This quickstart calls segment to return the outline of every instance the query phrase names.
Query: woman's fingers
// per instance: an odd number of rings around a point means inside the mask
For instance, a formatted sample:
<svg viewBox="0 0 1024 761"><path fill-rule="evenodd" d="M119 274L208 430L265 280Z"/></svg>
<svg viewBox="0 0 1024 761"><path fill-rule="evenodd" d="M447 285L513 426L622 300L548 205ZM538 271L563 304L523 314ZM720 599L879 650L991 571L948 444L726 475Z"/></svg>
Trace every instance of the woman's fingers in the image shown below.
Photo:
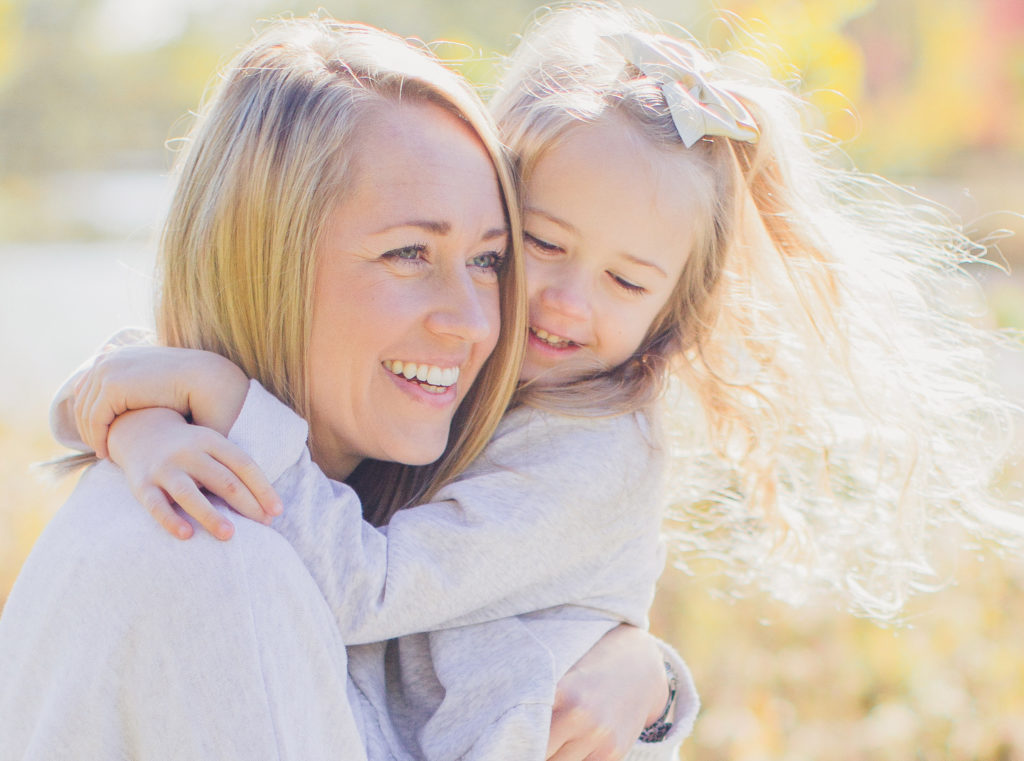
<svg viewBox="0 0 1024 761"><path fill-rule="evenodd" d="M179 515L173 508L169 499L161 489L155 486L148 486L142 488L134 493L137 499L167 532L180 539L188 539L195 533L190 523Z"/></svg>

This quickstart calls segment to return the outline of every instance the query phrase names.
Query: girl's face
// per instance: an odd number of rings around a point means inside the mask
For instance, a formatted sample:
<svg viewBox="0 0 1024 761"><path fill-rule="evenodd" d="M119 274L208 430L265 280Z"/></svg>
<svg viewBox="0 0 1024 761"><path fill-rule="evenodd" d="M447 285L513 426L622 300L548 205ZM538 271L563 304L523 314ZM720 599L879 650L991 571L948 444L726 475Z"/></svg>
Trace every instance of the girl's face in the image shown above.
<svg viewBox="0 0 1024 761"><path fill-rule="evenodd" d="M634 132L623 116L612 115L597 123L576 125L541 155L527 183L525 216L527 289L529 296L529 339L521 380L532 380L557 365L579 361L582 370L592 370L594 359L608 370L625 361L637 350L647 331L673 291L694 241L694 223L699 206L692 178L694 170L685 155L660 149Z"/></svg>
<svg viewBox="0 0 1024 761"><path fill-rule="evenodd" d="M365 457L411 464L424 464L436 460L446 447L452 416L496 343L499 331L498 266L507 249L508 231L495 171L486 151L467 124L434 104L409 102L383 105L364 122L351 186L330 217L319 248L308 363L312 425L318 460L336 478L343 478Z"/></svg>

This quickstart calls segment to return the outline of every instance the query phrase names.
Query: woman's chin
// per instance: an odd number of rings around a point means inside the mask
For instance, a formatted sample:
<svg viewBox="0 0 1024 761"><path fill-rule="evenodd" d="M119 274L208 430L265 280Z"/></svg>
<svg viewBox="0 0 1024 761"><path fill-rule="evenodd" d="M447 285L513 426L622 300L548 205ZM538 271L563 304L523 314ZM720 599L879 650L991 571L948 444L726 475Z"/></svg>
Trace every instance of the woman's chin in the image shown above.
<svg viewBox="0 0 1024 761"><path fill-rule="evenodd" d="M384 448L384 456L375 458L413 466L428 465L435 462L444 454L448 441L449 428L447 425L442 432L432 432L418 431L404 435L396 435L395 439Z"/></svg>

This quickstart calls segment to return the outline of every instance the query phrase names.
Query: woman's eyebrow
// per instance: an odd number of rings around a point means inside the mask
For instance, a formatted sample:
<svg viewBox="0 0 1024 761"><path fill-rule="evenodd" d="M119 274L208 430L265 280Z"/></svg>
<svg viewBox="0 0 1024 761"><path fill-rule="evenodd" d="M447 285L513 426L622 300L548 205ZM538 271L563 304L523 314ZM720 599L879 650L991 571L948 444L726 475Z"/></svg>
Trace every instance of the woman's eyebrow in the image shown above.
<svg viewBox="0 0 1024 761"><path fill-rule="evenodd" d="M373 234L381 234L396 229L407 227L411 227L421 229L439 235L447 235L451 230L452 226L450 222L444 221L415 219L391 224L378 230Z"/></svg>
<svg viewBox="0 0 1024 761"><path fill-rule="evenodd" d="M452 231L452 224L446 221L424 220L411 220L389 225L377 231L373 235L382 234L395 229L410 227L424 230L439 236L446 236ZM505 225L488 230L481 236L481 240L490 240L506 236L510 233Z"/></svg>
<svg viewBox="0 0 1024 761"><path fill-rule="evenodd" d="M488 241L501 238L507 238L509 234L509 229L505 226L493 228L484 233L480 240L484 241Z"/></svg>

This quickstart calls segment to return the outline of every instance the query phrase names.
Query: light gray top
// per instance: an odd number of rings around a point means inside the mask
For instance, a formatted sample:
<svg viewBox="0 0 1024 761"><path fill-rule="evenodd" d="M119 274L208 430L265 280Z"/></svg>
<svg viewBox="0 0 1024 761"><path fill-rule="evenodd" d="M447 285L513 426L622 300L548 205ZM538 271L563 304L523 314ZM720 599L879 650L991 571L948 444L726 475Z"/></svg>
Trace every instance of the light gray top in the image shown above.
<svg viewBox="0 0 1024 761"><path fill-rule="evenodd" d="M661 518L661 453L643 415L575 419L523 407L506 415L483 454L453 483L443 488L435 502L398 512L384 528L367 524L350 488L325 477L295 436L282 437L279 432L305 423L284 404L274 403L276 413L255 418L244 408L230 437L251 454L289 504L276 526L303 558L336 616L343 637L350 646L393 639L388 644L350 648L350 673L378 712L395 717L400 742L430 758L494 758L494 748L515 738L518 752L508 752L508 758L543 757L556 682L597 640L620 621L643 627L664 558L658 537ZM633 757L667 757L690 730L699 704L687 668L672 654L680 684L673 733L661 743L636 745ZM259 456L267 440L276 440L272 460ZM264 393L255 382L249 394Z"/></svg>
<svg viewBox="0 0 1024 761"><path fill-rule="evenodd" d="M30 738L76 738L68 749L90 748L88 727L97 727L96 747L120 748L130 725L134 744L132 758L186 758L189 743L152 741L176 728L207 754L246 743L248 757L293 757L259 754L268 723L278 728L276 743L305 747L305 758L327 757L339 735L350 759L352 741L360 742L370 758L543 758L555 684L570 665L620 619L642 625L662 559L657 543L659 457L643 419L635 416L582 421L525 410L509 415L483 457L435 503L400 512L386 528L365 524L357 498L346 485L327 480L308 457L305 422L254 383L231 435L265 469L286 503L285 515L275 524L298 552L310 574L276 575L277 563L295 572L295 553L260 526L237 518L238 534L225 546L202 534L184 544L167 536L130 496L116 469L104 463L90 472L40 540L13 593L0 627L0 715L0 738L8 721L42 728ZM692 724L698 703L686 667L668 647L664 649L681 681L674 729L662 743L637 744L629 758L671 758ZM117 658L92 665L108 675L101 688L84 690L68 660L92 661L92 640L119 642ZM234 709L235 685L246 682L262 686L266 710L245 719ZM82 567L97 563L112 572L87 574L97 585L69 594L78 575L57 573L71 554ZM163 594L140 601L137 594L108 596L128 573L135 593L158 584ZM174 690L161 690L169 662L189 664ZM276 683L260 675L269 665L246 657L254 651L266 652L283 677ZM282 606L279 595L289 598L286 625L253 611ZM232 636L193 642L186 631L232 629ZM43 685L58 683L73 699L57 702ZM104 613L86 618L101 629L77 626L81 608ZM350 698L331 708L315 699L326 693ZM92 555L123 543L134 545L100 560ZM167 627L139 628L138 614L150 622L168 620ZM318 653L334 662L330 670L309 663ZM22 700L20 686L31 681L36 700ZM54 639L48 657L29 643ZM95 503L110 503L117 521L99 513ZM338 627L323 631L325 610L332 612ZM335 649L350 643L345 681L346 658ZM343 718L316 720L332 710ZM43 596L53 605L26 604ZM185 727L178 706L189 706ZM160 725L138 720L140 712ZM246 562L224 562L236 554ZM325 684L308 685L321 674Z"/></svg>

